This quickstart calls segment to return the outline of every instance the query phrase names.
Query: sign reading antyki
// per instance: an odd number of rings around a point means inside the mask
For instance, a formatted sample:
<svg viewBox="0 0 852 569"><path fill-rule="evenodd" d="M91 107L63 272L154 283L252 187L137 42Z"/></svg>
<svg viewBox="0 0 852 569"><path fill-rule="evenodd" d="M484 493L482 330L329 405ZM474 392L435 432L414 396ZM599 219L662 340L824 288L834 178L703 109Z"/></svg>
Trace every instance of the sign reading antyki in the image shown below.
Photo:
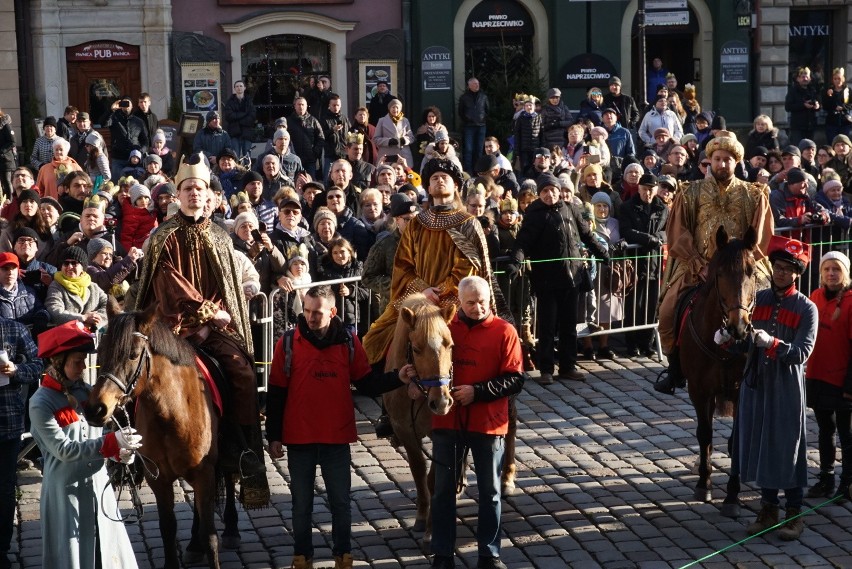
<svg viewBox="0 0 852 569"><path fill-rule="evenodd" d="M431 46L423 51L421 61L421 69L423 90L452 90L452 55L448 48L441 46Z"/></svg>
<svg viewBox="0 0 852 569"><path fill-rule="evenodd" d="M830 25L801 25L797 26L789 26L789 37L803 37L826 36L830 35Z"/></svg>

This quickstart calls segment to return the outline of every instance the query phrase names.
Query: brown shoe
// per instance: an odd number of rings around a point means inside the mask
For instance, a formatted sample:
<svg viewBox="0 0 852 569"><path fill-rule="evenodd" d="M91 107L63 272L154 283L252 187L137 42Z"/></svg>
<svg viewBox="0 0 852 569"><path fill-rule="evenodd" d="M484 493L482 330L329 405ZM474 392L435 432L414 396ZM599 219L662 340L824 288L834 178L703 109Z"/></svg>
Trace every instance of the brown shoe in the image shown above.
<svg viewBox="0 0 852 569"><path fill-rule="evenodd" d="M793 541L798 539L802 534L804 527L804 523L800 508L787 508L786 512L785 523L779 531L779 537L785 541Z"/></svg>
<svg viewBox="0 0 852 569"><path fill-rule="evenodd" d="M554 379L552 373L541 372L539 378L536 379L536 382L541 385L550 385L554 383Z"/></svg>
<svg viewBox="0 0 852 569"><path fill-rule="evenodd" d="M581 381L585 381L585 374L577 369L571 369L569 370L560 370L556 378L562 380Z"/></svg>
<svg viewBox="0 0 852 569"><path fill-rule="evenodd" d="M334 556L335 564L334 569L353 569L353 559L351 554L347 553L340 556Z"/></svg>
<svg viewBox="0 0 852 569"><path fill-rule="evenodd" d="M748 526L747 532L751 537L766 530L774 526L778 523L779 508L778 505L770 504L763 504L763 506L757 517L755 522Z"/></svg>
<svg viewBox="0 0 852 569"><path fill-rule="evenodd" d="M312 559L309 559L302 555L297 555L293 557L291 569L313 569Z"/></svg>

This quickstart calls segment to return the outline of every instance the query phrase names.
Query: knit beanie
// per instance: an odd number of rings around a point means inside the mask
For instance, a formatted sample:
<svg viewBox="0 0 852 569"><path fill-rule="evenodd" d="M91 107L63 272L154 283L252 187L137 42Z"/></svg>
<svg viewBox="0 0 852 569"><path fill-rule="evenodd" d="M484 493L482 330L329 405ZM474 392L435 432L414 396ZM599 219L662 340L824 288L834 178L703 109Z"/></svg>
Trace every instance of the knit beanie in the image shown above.
<svg viewBox="0 0 852 569"><path fill-rule="evenodd" d="M252 223L255 228L259 227L258 217L253 212L243 212L238 215L235 219L233 228L235 233L244 223Z"/></svg>
<svg viewBox="0 0 852 569"><path fill-rule="evenodd" d="M327 219L331 221L333 225L335 232L337 227L337 220L335 215L332 211L325 207L321 207L314 213L313 222L313 228L316 233L319 224L321 220Z"/></svg>
<svg viewBox="0 0 852 569"><path fill-rule="evenodd" d="M88 257L92 259L100 252L105 248L114 249L113 245L109 242L101 238L94 238L89 241L87 248Z"/></svg>
<svg viewBox="0 0 852 569"><path fill-rule="evenodd" d="M151 198L150 190L146 186L137 183L132 186L129 193L130 194L131 204L135 206L137 201L140 197L145 196Z"/></svg>
<svg viewBox="0 0 852 569"><path fill-rule="evenodd" d="M81 248L75 245L67 248L64 253L63 260L72 260L76 261L85 267L88 266L89 259L87 253Z"/></svg>

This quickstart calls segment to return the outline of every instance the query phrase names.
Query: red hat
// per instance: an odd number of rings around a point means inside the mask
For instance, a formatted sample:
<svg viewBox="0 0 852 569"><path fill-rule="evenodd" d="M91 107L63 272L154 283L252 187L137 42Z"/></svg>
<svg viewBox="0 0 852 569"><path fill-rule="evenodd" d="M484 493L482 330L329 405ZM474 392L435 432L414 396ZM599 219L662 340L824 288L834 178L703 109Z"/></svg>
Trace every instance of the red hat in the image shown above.
<svg viewBox="0 0 852 569"><path fill-rule="evenodd" d="M9 252L0 253L0 267L6 266L11 264L15 266L16 268L20 268L20 263L18 258L16 254Z"/></svg>
<svg viewBox="0 0 852 569"><path fill-rule="evenodd" d="M94 334L88 331L81 321L73 320L41 333L38 339L38 356L44 359L70 351L81 352L94 352Z"/></svg>
<svg viewBox="0 0 852 569"><path fill-rule="evenodd" d="M811 258L811 245L797 240L775 235L773 235L770 240L768 248L768 254L770 261L782 260L796 265L799 273L803 273Z"/></svg>

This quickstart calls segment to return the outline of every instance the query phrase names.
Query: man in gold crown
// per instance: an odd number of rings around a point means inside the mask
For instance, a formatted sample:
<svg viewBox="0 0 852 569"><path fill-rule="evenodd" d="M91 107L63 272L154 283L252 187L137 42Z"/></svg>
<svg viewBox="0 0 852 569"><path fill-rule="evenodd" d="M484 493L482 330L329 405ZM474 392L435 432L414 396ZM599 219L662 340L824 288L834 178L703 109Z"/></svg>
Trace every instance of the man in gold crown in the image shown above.
<svg viewBox="0 0 852 569"><path fill-rule="evenodd" d="M270 496L264 468L255 373L253 367L252 341L247 308L229 234L202 214L209 196L210 172L205 158L200 153L182 164L175 179L180 207L179 213L160 226L153 235L143 264L135 308L141 310L156 304L158 316L178 334L217 358L230 385L230 394L223 394L224 416L221 424L220 463L225 472L242 474L242 502L248 508L265 506Z"/></svg>
<svg viewBox="0 0 852 569"><path fill-rule="evenodd" d="M349 132L346 138L346 159L352 167L352 175L351 184L359 189L363 190L371 186L371 182L376 171L376 167L362 159L364 152L364 134L356 132Z"/></svg>
<svg viewBox="0 0 852 569"><path fill-rule="evenodd" d="M765 184L744 182L734 176L735 167L743 158L743 147L731 132L721 131L719 136L711 140L706 147L706 154L711 160L712 177L684 185L674 198L666 230L669 247L669 257L659 309L659 332L663 351L667 354L669 363L667 376L655 383L654 388L661 393L673 394L676 387L685 387L685 379L680 368L679 352L675 336L675 313L681 291L705 281L707 266L716 249L715 236L719 226L724 226L729 236L740 239L750 225L757 231L758 249L755 253L760 289L766 286L771 272L766 253L774 228L773 218L768 201L769 191Z"/></svg>

